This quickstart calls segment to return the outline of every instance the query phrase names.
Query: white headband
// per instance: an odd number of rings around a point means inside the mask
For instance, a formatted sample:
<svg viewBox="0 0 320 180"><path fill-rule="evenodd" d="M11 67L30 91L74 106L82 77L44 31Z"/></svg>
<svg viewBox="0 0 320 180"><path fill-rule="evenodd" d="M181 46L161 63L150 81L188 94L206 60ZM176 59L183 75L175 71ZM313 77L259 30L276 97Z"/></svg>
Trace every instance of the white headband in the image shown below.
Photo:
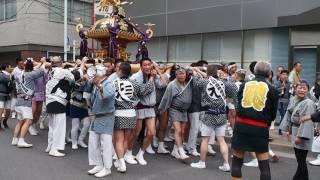
<svg viewBox="0 0 320 180"><path fill-rule="evenodd" d="M232 68L238 66L235 64L231 64L233 65L228 65L228 70L230 70Z"/></svg>

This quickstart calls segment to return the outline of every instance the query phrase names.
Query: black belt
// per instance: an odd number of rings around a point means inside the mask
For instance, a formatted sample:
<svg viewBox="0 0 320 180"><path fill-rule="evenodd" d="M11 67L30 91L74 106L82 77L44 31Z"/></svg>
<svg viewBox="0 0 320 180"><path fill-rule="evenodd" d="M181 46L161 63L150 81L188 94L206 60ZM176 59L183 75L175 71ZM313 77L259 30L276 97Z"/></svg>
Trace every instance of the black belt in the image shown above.
<svg viewBox="0 0 320 180"><path fill-rule="evenodd" d="M143 109L147 109L154 108L154 106L150 106L144 105L140 103L138 103L136 107L138 110Z"/></svg>
<svg viewBox="0 0 320 180"><path fill-rule="evenodd" d="M202 112L203 111L205 111L206 114L217 115L226 114L226 109L224 108L219 108L205 107L201 107Z"/></svg>
<svg viewBox="0 0 320 180"><path fill-rule="evenodd" d="M114 114L115 113L108 112L110 113L103 113L95 114L94 116L97 118L106 116L110 116Z"/></svg>
<svg viewBox="0 0 320 180"><path fill-rule="evenodd" d="M182 109L178 107L172 106L170 108L178 111L184 113L188 111L186 110Z"/></svg>

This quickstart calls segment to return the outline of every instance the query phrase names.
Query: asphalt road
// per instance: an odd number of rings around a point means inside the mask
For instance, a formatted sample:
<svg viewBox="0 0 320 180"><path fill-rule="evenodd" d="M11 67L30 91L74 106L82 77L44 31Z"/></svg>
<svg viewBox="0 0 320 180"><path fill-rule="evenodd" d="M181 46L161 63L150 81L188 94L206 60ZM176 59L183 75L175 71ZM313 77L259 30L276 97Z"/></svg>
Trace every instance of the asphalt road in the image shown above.
<svg viewBox="0 0 320 180"><path fill-rule="evenodd" d="M27 142L33 143L35 147L28 149L20 149L16 147L12 147L11 144L13 122L11 120L11 130L0 131L0 180L89 180L97 179L85 173L92 167L88 167L87 152L84 148L76 151L71 149L71 145L67 145L66 151L67 156L63 158L50 157L44 152L46 145L47 131L41 131L40 136L34 137L29 136L26 138ZM176 160L168 155L146 155L148 166L132 165L128 165L126 174L121 174L112 169L112 175L101 179L136 180L162 180L166 179L171 180L231 180L230 173L220 172L217 167L222 164L222 159L218 152L218 155L214 157L209 157L207 164L207 168L201 170L191 168L188 163L183 163ZM295 159L289 158L281 158L280 162L275 164L271 163L272 180L291 180L296 168L296 163ZM253 168L243 167L243 175L245 180L259 180L259 172L258 168ZM310 180L320 180L320 167L315 167L309 166ZM195 162L199 159L193 157L188 162Z"/></svg>

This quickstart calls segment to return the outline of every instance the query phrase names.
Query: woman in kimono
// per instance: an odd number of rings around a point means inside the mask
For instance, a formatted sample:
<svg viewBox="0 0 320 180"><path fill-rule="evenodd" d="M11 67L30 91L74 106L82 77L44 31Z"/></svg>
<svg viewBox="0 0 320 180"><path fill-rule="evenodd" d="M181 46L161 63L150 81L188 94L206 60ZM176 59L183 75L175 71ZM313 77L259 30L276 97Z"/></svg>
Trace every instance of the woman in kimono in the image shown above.
<svg viewBox="0 0 320 180"><path fill-rule="evenodd" d="M128 143L136 126L136 113L135 108L138 102L139 102L139 98L151 93L153 85L150 80L144 87L138 85L135 81L129 79L131 68L130 63L124 62L120 64L119 73L120 77L113 81L115 88L116 95L115 96L116 100L115 105L116 110L115 113L115 123L114 127L115 149L118 159L114 164L119 172L126 172L126 166L124 158L124 154L128 148Z"/></svg>
<svg viewBox="0 0 320 180"><path fill-rule="evenodd" d="M175 130L175 145L171 154L178 159L182 159L183 160L189 158L184 150L183 145L183 140L185 136L185 132L188 120L187 112L191 104L192 98L192 88L190 82L186 82L186 71L184 68L176 69L176 79L169 83L161 102L159 106L160 112L166 112L169 108L169 120L173 121L173 125Z"/></svg>
<svg viewBox="0 0 320 180"><path fill-rule="evenodd" d="M288 137L291 135L293 137L291 138L294 148L295 154L298 164L296 172L292 180L309 180L308 174L308 170L306 161L307 155L309 150L311 150L313 140L314 132L314 126L312 121L308 121L302 122L300 120L303 116L312 114L316 111L314 102L308 98L309 86L307 82L302 80L297 84L295 97L291 98L286 114L282 123L281 124L280 128L285 132Z"/></svg>
<svg viewBox="0 0 320 180"><path fill-rule="evenodd" d="M94 85L90 100L91 113L94 119L91 124L89 135L89 142L88 151L89 165L94 165L94 168L88 171L88 174L93 175L99 178L104 177L111 174L112 160L112 152L113 150L112 137L114 125L115 98L115 92L113 84L107 79L106 74L106 69L102 66L97 67L97 73L94 79L90 82Z"/></svg>

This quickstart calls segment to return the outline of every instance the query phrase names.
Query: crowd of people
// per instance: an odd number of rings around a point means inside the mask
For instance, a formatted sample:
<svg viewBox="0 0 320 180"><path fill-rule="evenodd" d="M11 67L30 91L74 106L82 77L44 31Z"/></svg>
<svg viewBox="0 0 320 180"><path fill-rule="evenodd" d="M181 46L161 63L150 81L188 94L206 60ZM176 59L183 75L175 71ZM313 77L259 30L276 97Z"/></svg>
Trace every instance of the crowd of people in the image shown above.
<svg viewBox="0 0 320 180"><path fill-rule="evenodd" d="M308 171L306 161L308 151L312 150L320 153L320 141L314 138L315 123L320 121L318 109L320 97L320 73L315 84L311 89L307 81L300 78L302 63L296 62L291 72L279 65L274 78L269 62L252 62L248 71L238 68L236 62L211 64L202 60L185 67L153 61L147 58L141 60L139 67L119 59L90 59L86 57L73 63L66 63L59 57L43 58L38 60L18 58L14 68L6 64L0 65L0 111L3 128L9 128L7 123L10 116L17 119L12 141L12 145L22 148L29 148L34 145L26 141L26 134L38 135L38 128L43 129L48 125L48 145L45 151L51 156L63 157L66 143L72 143L72 149L88 148L89 165L95 166L87 173L99 177L103 177L111 174L111 167L114 166L118 172L126 173L126 163L133 164L147 165L144 155L145 152L152 154L170 154L177 159L183 161L192 156L200 156L199 161L189 164L193 168L206 168L207 153L214 154L213 143L218 142L224 163L218 167L221 171L231 172L232 179L242 179L241 165L259 167L261 173L260 180L271 180L269 158L276 162L280 159L269 147L269 130L273 130L278 110L280 115L279 135L291 135L298 167L293 180L308 179ZM226 132L232 136L232 166L229 165L229 149L225 139ZM245 151L251 154L252 160L244 164ZM313 165L320 165L320 154L317 159L309 163ZM200 154L197 149L199 133L201 137ZM174 142L173 148L169 151L168 141ZM133 148L139 146L138 152L134 157ZM89 133L88 142L86 137Z"/></svg>

